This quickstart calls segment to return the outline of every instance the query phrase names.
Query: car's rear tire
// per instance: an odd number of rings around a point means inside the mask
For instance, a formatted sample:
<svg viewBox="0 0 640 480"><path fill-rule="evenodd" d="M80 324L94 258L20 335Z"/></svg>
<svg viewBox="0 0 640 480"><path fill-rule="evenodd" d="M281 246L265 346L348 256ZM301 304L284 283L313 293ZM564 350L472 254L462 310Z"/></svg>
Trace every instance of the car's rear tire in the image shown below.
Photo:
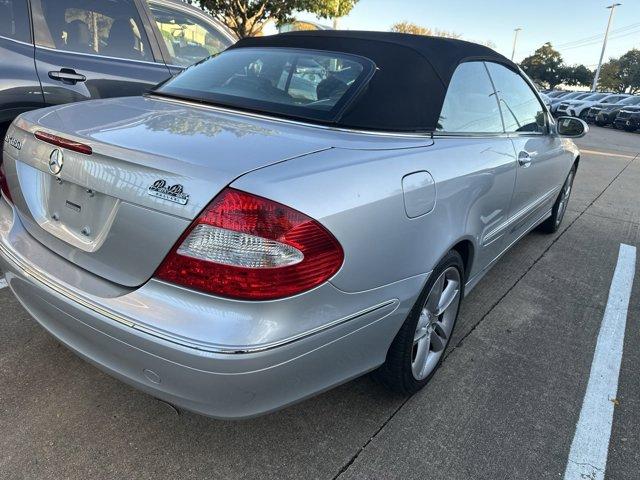
<svg viewBox="0 0 640 480"><path fill-rule="evenodd" d="M427 384L439 366L454 329L464 291L464 263L459 253L451 250L442 260L433 271L413 308L389 348L385 362L375 373L375 377L391 390L404 394L415 393Z"/></svg>
<svg viewBox="0 0 640 480"><path fill-rule="evenodd" d="M575 180L576 167L574 166L569 173L554 205L552 209L552 215L540 225L539 229L545 233L554 233L559 229L565 214L572 190L573 181Z"/></svg>

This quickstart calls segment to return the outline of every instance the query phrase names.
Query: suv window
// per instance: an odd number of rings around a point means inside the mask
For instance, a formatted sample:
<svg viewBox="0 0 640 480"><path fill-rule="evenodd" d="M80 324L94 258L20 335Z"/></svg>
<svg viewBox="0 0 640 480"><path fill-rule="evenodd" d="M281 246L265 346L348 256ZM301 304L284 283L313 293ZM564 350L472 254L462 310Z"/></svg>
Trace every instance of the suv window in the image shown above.
<svg viewBox="0 0 640 480"><path fill-rule="evenodd" d="M618 103L622 105L635 105L640 104L640 96L634 96L632 97L628 97Z"/></svg>
<svg viewBox="0 0 640 480"><path fill-rule="evenodd" d="M188 66L212 55L216 55L231 45L231 41L213 26L192 15L170 8L151 4L150 8L171 57L169 63L179 66Z"/></svg>
<svg viewBox="0 0 640 480"><path fill-rule="evenodd" d="M27 0L0 0L0 35L12 39L24 42L31 42L29 18Z"/></svg>
<svg viewBox="0 0 640 480"><path fill-rule="evenodd" d="M487 66L499 97L501 110L506 132L535 132L546 133L546 116L544 108L532 89L521 75L499 64L487 62Z"/></svg>
<svg viewBox="0 0 640 480"><path fill-rule="evenodd" d="M451 133L500 133L504 131L497 100L485 66L482 62L467 62L458 66L451 79L440 115L436 130Z"/></svg>
<svg viewBox="0 0 640 480"><path fill-rule="evenodd" d="M48 32L36 31L36 41L39 45L50 46L60 50L93 54L126 59L153 61L151 50L133 0L111 0L107 2L89 2L82 0L41 0L42 10Z"/></svg>
<svg viewBox="0 0 640 480"><path fill-rule="evenodd" d="M615 96L610 96L603 99L601 103L616 103L628 97L625 95L613 95Z"/></svg>
<svg viewBox="0 0 640 480"><path fill-rule="evenodd" d="M592 93L580 98L585 100L592 101L600 100L610 95L611 94L606 93L602 93L594 94Z"/></svg>

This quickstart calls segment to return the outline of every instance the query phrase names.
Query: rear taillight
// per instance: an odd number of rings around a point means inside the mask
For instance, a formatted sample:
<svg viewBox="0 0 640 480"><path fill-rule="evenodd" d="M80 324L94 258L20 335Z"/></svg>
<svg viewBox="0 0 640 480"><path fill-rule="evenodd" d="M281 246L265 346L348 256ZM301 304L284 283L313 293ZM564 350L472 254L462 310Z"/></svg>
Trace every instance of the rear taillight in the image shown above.
<svg viewBox="0 0 640 480"><path fill-rule="evenodd" d="M335 274L342 264L344 255L340 244L325 228L316 221L302 213L270 200L227 187L209 205L182 236L157 271L156 276L163 280L183 286L213 294L237 299L258 300L270 300L294 295L313 288L325 282Z"/></svg>
<svg viewBox="0 0 640 480"><path fill-rule="evenodd" d="M61 147L87 155L92 155L92 148L88 145L71 140L52 134L42 131L36 131L34 134L35 137L40 140L48 143L53 145Z"/></svg>
<svg viewBox="0 0 640 480"><path fill-rule="evenodd" d="M0 190L9 201L13 202L10 191L9 190L7 176L6 178L2 157L2 153L0 150Z"/></svg>

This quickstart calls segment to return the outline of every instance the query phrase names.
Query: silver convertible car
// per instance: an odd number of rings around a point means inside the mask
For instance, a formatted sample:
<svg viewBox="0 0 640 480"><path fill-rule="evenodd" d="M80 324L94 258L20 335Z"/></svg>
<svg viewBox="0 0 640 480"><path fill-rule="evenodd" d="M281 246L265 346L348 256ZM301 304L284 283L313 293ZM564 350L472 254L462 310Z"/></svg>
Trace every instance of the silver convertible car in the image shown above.
<svg viewBox="0 0 640 480"><path fill-rule="evenodd" d="M580 154L570 138L584 135L587 125L575 118L553 120L534 88L516 65L487 47L455 40L387 33L323 31L294 33L243 40L222 53L193 66L144 96L83 102L28 112L15 119L4 140L0 205L0 265L11 289L27 311L60 342L113 376L171 404L218 418L242 418L273 411L371 371L386 385L406 395L424 387L437 368L450 339L464 294L469 292L503 253L535 227L554 233L564 216Z"/></svg>

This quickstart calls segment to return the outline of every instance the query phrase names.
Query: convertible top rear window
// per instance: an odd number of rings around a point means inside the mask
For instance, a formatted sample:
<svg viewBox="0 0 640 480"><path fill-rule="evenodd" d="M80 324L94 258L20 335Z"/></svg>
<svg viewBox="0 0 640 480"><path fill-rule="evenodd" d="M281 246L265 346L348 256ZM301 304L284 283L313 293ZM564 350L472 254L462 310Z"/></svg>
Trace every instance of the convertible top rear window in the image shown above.
<svg viewBox="0 0 640 480"><path fill-rule="evenodd" d="M331 123L336 122L341 113L371 76L375 68L374 63L363 57L341 53L291 48L243 48L229 50L189 68L178 76L157 88L153 93L204 102L222 106Z"/></svg>

